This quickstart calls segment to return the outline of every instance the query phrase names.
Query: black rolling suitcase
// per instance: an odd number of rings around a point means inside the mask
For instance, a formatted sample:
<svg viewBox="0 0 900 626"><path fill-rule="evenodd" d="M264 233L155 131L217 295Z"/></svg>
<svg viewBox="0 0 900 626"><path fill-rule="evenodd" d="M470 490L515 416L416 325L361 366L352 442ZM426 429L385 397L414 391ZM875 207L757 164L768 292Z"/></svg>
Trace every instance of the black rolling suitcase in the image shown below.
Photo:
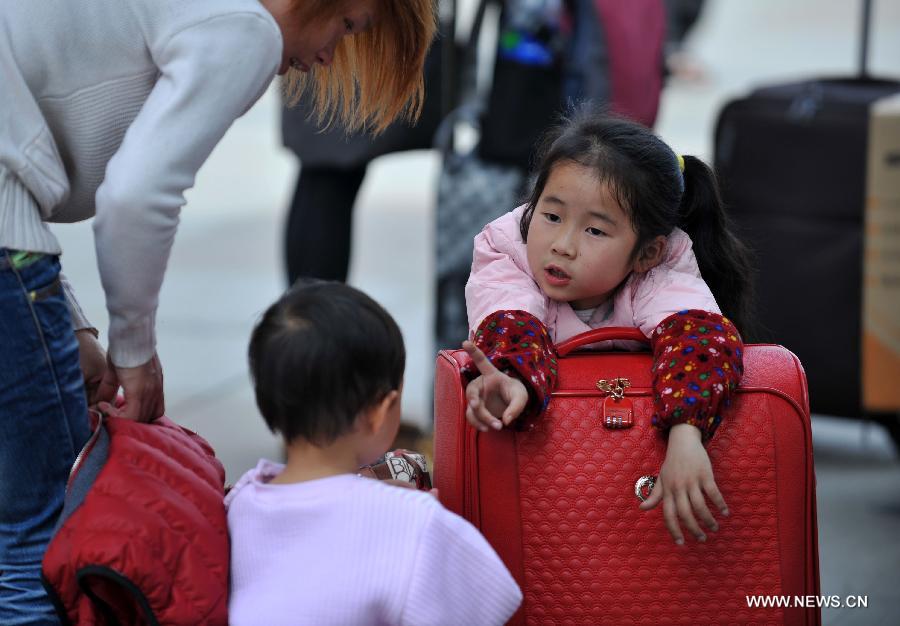
<svg viewBox="0 0 900 626"><path fill-rule="evenodd" d="M868 0L864 4L861 74L854 78L824 79L763 87L727 104L720 114L715 133L715 165L722 181L724 200L743 237L755 252L758 272L756 284L759 334L755 341L777 341L798 354L807 371L812 412L851 417L861 416L860 354L865 185L870 108L875 101L900 92L900 81L869 78L865 66L869 9ZM896 441L896 414L888 418Z"/></svg>

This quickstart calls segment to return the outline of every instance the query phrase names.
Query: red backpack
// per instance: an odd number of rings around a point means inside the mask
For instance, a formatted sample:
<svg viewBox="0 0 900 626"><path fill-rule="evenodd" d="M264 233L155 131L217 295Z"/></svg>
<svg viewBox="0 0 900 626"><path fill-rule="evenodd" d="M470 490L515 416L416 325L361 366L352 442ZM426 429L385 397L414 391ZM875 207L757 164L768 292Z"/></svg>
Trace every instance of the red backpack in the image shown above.
<svg viewBox="0 0 900 626"><path fill-rule="evenodd" d="M224 499L224 469L206 440L163 416L148 425L110 416L97 420L96 429L76 461L68 483L64 509L43 561L43 582L63 624L227 624L229 545Z"/></svg>

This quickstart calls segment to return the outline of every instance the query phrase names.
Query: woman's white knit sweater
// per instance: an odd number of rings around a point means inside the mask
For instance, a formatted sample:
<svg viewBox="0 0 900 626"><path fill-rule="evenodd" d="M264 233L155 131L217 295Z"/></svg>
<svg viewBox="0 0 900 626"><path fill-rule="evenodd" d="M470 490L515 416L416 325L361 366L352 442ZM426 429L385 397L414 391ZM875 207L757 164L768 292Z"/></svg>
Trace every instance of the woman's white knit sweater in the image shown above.
<svg viewBox="0 0 900 626"><path fill-rule="evenodd" d="M61 249L45 222L75 222L95 216L94 229L98 264L110 316L110 355L116 366L129 367L147 362L155 349L154 322L158 296L185 193L194 183L195 174L225 132L262 94L280 66L282 47L281 31L269 12L255 0L19 0L4 2L0 15L0 248L59 254Z"/></svg>

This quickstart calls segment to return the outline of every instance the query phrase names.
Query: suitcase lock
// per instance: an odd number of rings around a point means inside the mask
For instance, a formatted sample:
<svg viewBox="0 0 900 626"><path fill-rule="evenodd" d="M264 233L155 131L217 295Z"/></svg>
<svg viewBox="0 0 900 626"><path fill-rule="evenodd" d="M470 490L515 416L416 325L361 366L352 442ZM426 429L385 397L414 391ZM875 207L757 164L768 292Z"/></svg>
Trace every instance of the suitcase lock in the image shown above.
<svg viewBox="0 0 900 626"><path fill-rule="evenodd" d="M630 428L633 424L633 413L631 400L624 397L625 389L630 386L630 381L626 378L616 378L612 379L600 379L596 384L597 388L609 394L603 401L601 409L601 415L605 427L609 429L621 429Z"/></svg>
<svg viewBox="0 0 900 626"><path fill-rule="evenodd" d="M634 491L637 498L643 503L650 495L656 483L657 477L652 475L646 475L641 477L636 481Z"/></svg>

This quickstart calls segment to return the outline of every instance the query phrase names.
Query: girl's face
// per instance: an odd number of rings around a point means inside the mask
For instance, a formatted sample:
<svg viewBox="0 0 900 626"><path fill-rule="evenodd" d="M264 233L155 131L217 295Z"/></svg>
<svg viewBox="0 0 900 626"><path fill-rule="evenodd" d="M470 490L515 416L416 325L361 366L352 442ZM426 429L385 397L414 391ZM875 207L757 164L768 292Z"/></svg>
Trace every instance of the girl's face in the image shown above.
<svg viewBox="0 0 900 626"><path fill-rule="evenodd" d="M345 3L346 8L333 17L313 21L303 24L297 24L293 21L282 24L282 33L284 42L282 64L277 74L284 74L290 67L307 73L316 63L328 67L333 60L336 47L343 37L356 34L370 29L376 16L375 0L353 0Z"/></svg>
<svg viewBox="0 0 900 626"><path fill-rule="evenodd" d="M568 302L576 309L594 308L606 301L622 281L633 271L643 269L631 256L638 239L630 220L606 184L600 183L590 168L568 160L553 167L535 209L528 229L527 254L529 266L539 286L546 295L555 300Z"/></svg>

